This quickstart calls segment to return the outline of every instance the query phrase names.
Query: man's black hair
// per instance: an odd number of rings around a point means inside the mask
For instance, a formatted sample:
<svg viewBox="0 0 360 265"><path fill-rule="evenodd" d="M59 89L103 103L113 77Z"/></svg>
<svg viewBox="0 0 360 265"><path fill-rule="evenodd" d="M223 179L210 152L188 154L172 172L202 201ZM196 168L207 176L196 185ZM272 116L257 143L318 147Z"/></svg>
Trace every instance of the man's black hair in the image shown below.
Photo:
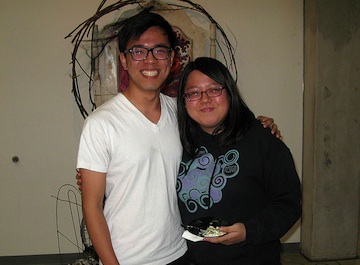
<svg viewBox="0 0 360 265"><path fill-rule="evenodd" d="M119 51L124 52L128 43L133 40L138 40L143 33L151 27L155 26L159 27L164 30L164 32L168 37L170 46L174 51L177 41L176 36L171 25L160 15L155 13L150 12L150 9L146 9L136 15L129 18L123 21L123 25L121 29L118 34Z"/></svg>

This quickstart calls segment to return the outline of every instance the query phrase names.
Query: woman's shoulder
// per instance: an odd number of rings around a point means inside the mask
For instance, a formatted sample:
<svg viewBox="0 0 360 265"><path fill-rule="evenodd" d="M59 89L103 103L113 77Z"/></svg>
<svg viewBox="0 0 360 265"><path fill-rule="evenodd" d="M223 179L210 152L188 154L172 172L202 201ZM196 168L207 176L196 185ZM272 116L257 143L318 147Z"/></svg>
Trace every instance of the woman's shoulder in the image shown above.
<svg viewBox="0 0 360 265"><path fill-rule="evenodd" d="M274 145L284 146L284 143L273 134L271 133L271 129L269 128L264 128L262 124L259 120L255 119L254 119L251 124L249 129L244 139L246 141L253 141L260 142L260 143L273 146Z"/></svg>
<svg viewBox="0 0 360 265"><path fill-rule="evenodd" d="M254 118L251 122L249 127L248 134L257 134L262 135L266 133L270 133L270 129L268 128L264 128L260 121Z"/></svg>

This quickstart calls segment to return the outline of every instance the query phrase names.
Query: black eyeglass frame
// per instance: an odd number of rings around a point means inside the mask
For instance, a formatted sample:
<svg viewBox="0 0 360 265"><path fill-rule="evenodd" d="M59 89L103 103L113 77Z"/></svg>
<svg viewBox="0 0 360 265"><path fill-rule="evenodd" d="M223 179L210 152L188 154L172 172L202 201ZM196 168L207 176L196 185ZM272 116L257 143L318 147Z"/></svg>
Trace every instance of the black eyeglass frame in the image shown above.
<svg viewBox="0 0 360 265"><path fill-rule="evenodd" d="M151 52L153 56L156 60L164 60L168 59L172 50L172 48L164 46L158 46L148 49L150 48L135 46L131 48L124 51L124 54L130 53L131 57L134 61L141 61L146 60L149 54L149 52ZM153 50L158 48L163 48L167 50L168 51L167 56L166 58L162 58L160 59L156 57L158 56L154 54ZM133 53L134 49L142 49L147 50L147 52L143 59L134 59L134 55Z"/></svg>
<svg viewBox="0 0 360 265"><path fill-rule="evenodd" d="M210 88L204 91L195 91L184 94L183 97L190 101L197 101L201 99L203 95L204 92L208 97L213 98L218 97L222 95L222 91L227 88L223 87L225 86L221 86L219 87ZM208 92L209 90L213 90L216 89L221 89L218 91L220 91L218 95L209 95ZM199 98L195 99L190 99L190 95L194 93L199 93Z"/></svg>

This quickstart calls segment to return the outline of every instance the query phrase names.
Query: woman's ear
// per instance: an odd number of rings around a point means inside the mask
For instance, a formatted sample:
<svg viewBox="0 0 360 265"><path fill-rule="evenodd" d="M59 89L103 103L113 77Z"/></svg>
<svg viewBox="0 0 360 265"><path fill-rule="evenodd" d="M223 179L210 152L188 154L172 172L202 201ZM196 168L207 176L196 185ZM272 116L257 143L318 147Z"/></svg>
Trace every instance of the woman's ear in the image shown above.
<svg viewBox="0 0 360 265"><path fill-rule="evenodd" d="M127 70L127 62L126 55L122 52L120 52L120 62L124 70Z"/></svg>

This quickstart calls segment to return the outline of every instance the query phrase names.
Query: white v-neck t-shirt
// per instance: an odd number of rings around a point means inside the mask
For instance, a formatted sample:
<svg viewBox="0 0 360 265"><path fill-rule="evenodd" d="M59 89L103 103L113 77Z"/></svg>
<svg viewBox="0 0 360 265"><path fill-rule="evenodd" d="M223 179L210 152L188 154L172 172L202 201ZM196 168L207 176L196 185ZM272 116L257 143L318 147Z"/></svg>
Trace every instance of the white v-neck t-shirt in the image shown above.
<svg viewBox="0 0 360 265"><path fill-rule="evenodd" d="M182 148L179 136L176 113L176 100L160 93L161 115L157 124L152 123L122 94L120 93L94 111L85 121L80 141L77 168L82 168L94 171L106 173L106 184L104 213L110 232L112 244L121 265L132 264L165 265L182 256L187 250L186 243L182 237L183 230L180 225L181 221L177 203L176 184L177 176L182 153Z"/></svg>

